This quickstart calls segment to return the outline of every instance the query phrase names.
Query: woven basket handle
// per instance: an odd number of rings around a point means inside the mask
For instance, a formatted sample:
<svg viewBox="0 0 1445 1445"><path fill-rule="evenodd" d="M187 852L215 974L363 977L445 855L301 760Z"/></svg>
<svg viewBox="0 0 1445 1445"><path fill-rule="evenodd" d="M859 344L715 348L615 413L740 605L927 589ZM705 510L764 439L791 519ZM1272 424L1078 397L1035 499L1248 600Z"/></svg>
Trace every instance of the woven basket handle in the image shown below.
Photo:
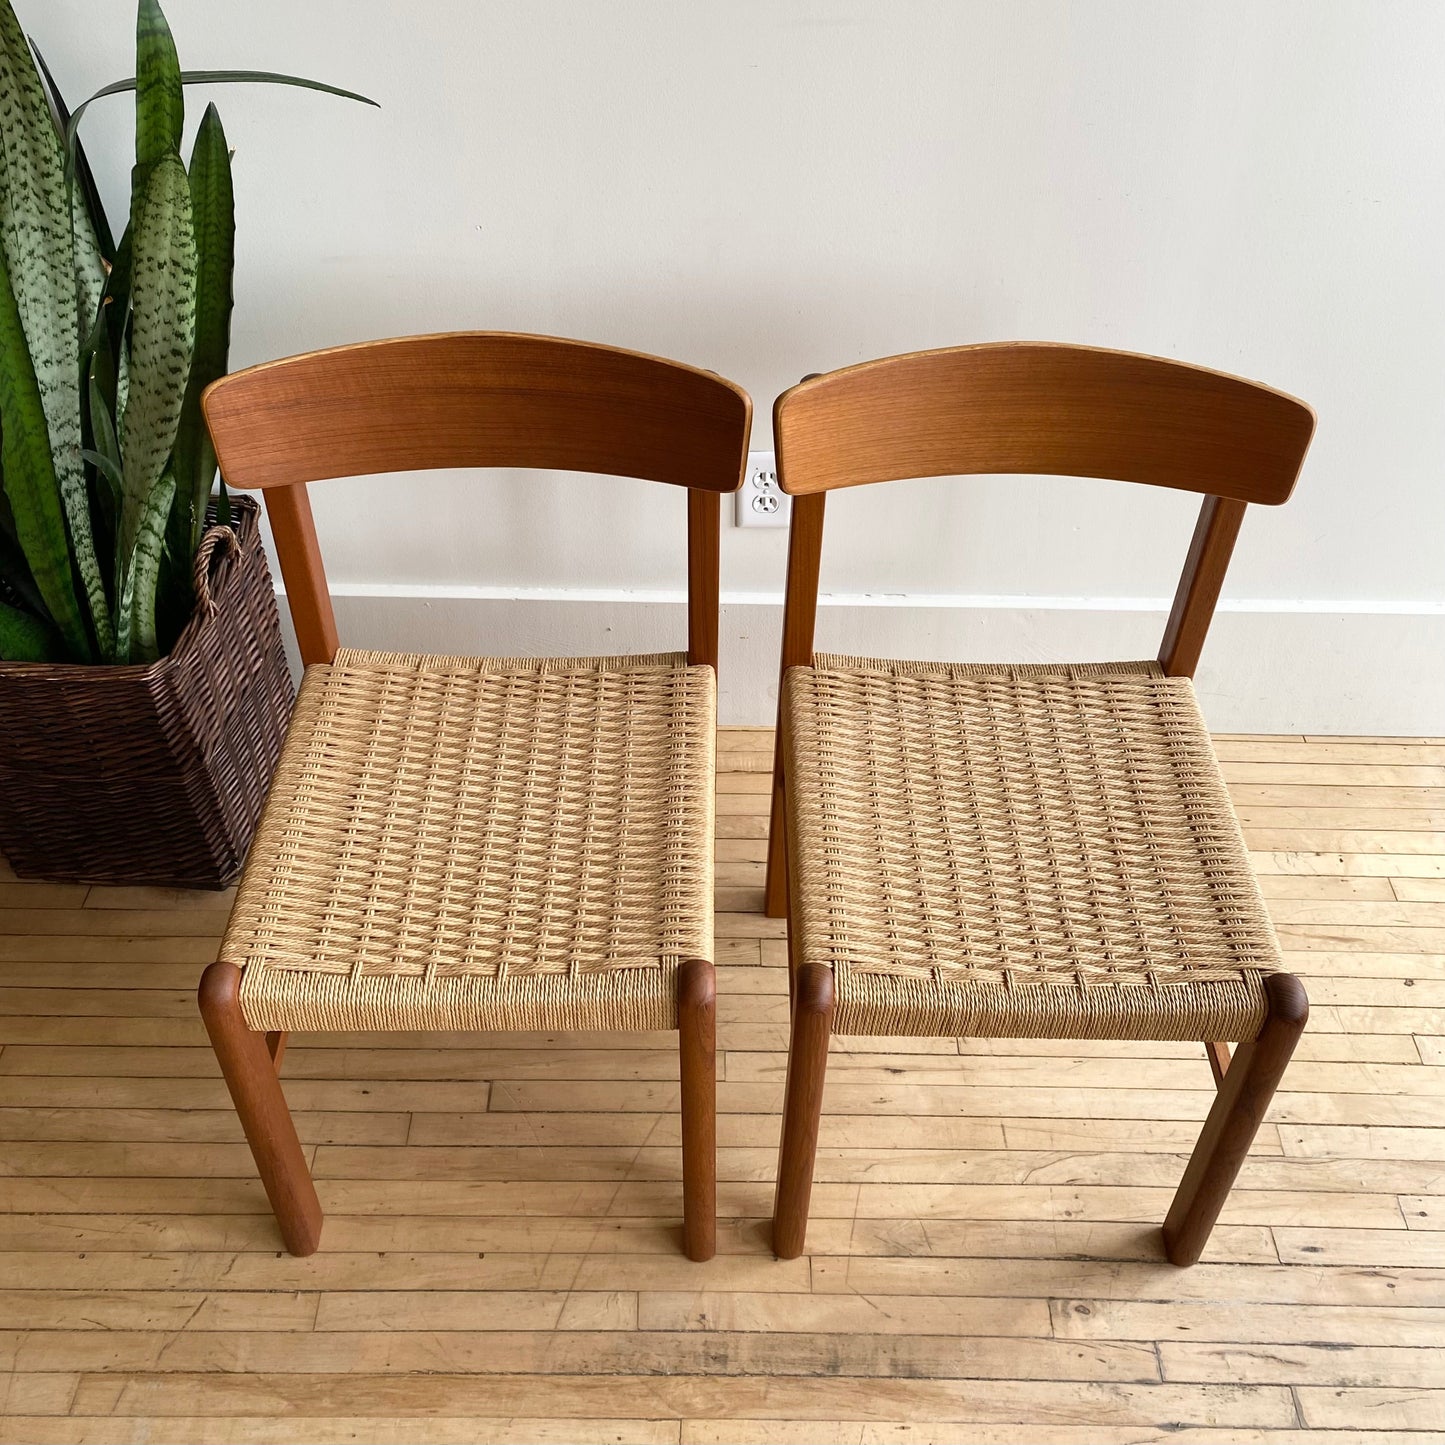
<svg viewBox="0 0 1445 1445"><path fill-rule="evenodd" d="M211 569L216 549L221 546L232 553L240 553L241 543L236 533L229 526L215 525L205 532L197 549L194 560L194 585L197 607L207 619L213 618L219 608L211 592Z"/></svg>

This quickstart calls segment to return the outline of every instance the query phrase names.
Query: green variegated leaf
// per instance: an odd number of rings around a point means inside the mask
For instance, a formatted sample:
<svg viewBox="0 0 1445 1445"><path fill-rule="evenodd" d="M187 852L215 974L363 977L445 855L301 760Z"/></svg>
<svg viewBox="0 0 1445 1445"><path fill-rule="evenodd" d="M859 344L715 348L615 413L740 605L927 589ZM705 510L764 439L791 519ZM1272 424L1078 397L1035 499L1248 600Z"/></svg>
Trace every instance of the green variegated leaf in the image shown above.
<svg viewBox="0 0 1445 1445"><path fill-rule="evenodd" d="M211 104L200 125L192 155L189 175L198 257L195 343L191 369L176 440L173 465L182 507L189 506L189 551L195 551L205 527L206 509L216 471L216 458L199 404L204 388L226 372L230 333L235 232L234 201L229 151L217 109Z"/></svg>
<svg viewBox="0 0 1445 1445"><path fill-rule="evenodd" d="M75 253L80 333L82 344L92 321L96 316L105 290L108 264L115 253L103 205L86 156L77 138L74 173L67 173L72 219L72 231ZM62 134L68 132L70 113L62 94L39 49L31 40L31 49L44 82L57 126Z"/></svg>
<svg viewBox="0 0 1445 1445"><path fill-rule="evenodd" d="M110 651L110 618L93 542L81 451L82 439L79 391L79 352L82 329L89 329L90 316L81 321L70 201L66 191L61 144L39 76L9 0L0 0L0 247L5 253L13 298L45 420L52 469L69 530L69 539L102 652ZM41 570L58 571L54 565L31 563L38 582ZM77 645L70 628L57 616L70 646ZM79 654L89 655L88 643Z"/></svg>
<svg viewBox="0 0 1445 1445"><path fill-rule="evenodd" d="M126 566L135 544L142 513L172 451L190 370L195 324L196 248L187 175L178 155L167 155L152 170L133 243L132 310L129 385L120 430L124 482L118 556Z"/></svg>
<svg viewBox="0 0 1445 1445"><path fill-rule="evenodd" d="M117 375L124 365L126 346L126 332L130 319L132 264L132 228L129 220L116 250L107 283L103 312L111 355L114 359ZM115 413L118 417L124 409L120 405Z"/></svg>
<svg viewBox="0 0 1445 1445"><path fill-rule="evenodd" d="M178 56L170 30L157 0L138 0L136 43L137 57L136 160L137 166L150 167L167 154L179 152L184 120L184 100Z"/></svg>
<svg viewBox="0 0 1445 1445"><path fill-rule="evenodd" d="M128 569L127 600L131 619L129 661L149 663L158 657L156 619L156 598L166 527L176 490L175 479L168 472L155 484L143 510L133 556Z"/></svg>
<svg viewBox="0 0 1445 1445"><path fill-rule="evenodd" d="M114 420L116 385L115 359L110 348L105 315L100 315L83 349L81 358L85 432L93 449L106 457L110 466L98 468L100 483L92 487L92 517L99 556L110 558L110 574L113 580L116 571L115 544L122 494L120 449Z"/></svg>
<svg viewBox="0 0 1445 1445"><path fill-rule="evenodd" d="M74 584L61 499L46 428L46 419L16 300L9 277L4 248L0 246L0 469L16 535L37 588L75 659L90 660L92 653Z"/></svg>
<svg viewBox="0 0 1445 1445"><path fill-rule="evenodd" d="M122 328L122 343L115 355L115 400L114 415L118 424L127 407L129 398L130 359L130 349L125 340L125 328L129 326L130 319L129 294L127 290L127 301Z"/></svg>
<svg viewBox="0 0 1445 1445"><path fill-rule="evenodd" d="M82 338L86 335L92 319L99 316L107 285L108 271L90 217L86 200L77 186L71 192L72 231L75 257L78 333Z"/></svg>
<svg viewBox="0 0 1445 1445"><path fill-rule="evenodd" d="M70 215L64 188L61 149L42 86L9 0L0 0L0 237L10 269L12 288L30 351L49 431L62 447L72 442L79 460L79 408L74 383L79 344Z"/></svg>
<svg viewBox="0 0 1445 1445"><path fill-rule="evenodd" d="M133 281L134 258L125 240L137 234L153 168L166 156L178 155L184 120L184 98L176 49L167 22L156 0L140 0L137 12L136 41L136 79L135 163L131 176L130 218L113 270L113 298L120 304L111 316L112 333L118 354L124 361L123 328L130 314L126 306ZM80 106L67 129L67 148L73 143L78 152L78 135L74 129L84 105Z"/></svg>
<svg viewBox="0 0 1445 1445"><path fill-rule="evenodd" d="M89 334L82 344L80 358L85 432L95 446L101 443L94 440L97 424L96 411L104 412L112 430L114 426L115 367L108 336L108 303L104 299Z"/></svg>
<svg viewBox="0 0 1445 1445"><path fill-rule="evenodd" d="M83 147L76 136L73 145L73 166L67 164L67 175L73 168L75 185L81 190L89 217L102 253L108 263L114 258L115 244L105 209L90 165ZM69 137L72 116L42 53L31 38L31 48L47 89L62 134Z"/></svg>
<svg viewBox="0 0 1445 1445"><path fill-rule="evenodd" d="M53 633L39 618L0 600L0 661L39 661L62 660L58 654Z"/></svg>

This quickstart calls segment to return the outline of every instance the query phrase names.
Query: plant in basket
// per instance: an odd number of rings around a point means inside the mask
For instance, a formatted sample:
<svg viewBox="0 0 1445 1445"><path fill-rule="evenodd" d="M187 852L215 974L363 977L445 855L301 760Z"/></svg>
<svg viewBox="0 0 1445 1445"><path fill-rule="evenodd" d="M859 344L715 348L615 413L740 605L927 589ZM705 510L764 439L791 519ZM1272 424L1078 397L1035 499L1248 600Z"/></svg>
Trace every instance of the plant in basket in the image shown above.
<svg viewBox="0 0 1445 1445"><path fill-rule="evenodd" d="M70 113L38 52L33 55L9 0L0 0L0 849L22 876L221 887L238 871L278 752L292 693L254 504L215 495L216 463L200 410L201 391L227 368L235 233L230 151L215 105L206 108L187 166L181 155L186 83L261 80L365 99L322 83L256 71L181 72L171 35L157 0L139 0L135 77L112 84ZM111 227L78 135L81 116L96 98L135 92L136 158L125 225Z"/></svg>

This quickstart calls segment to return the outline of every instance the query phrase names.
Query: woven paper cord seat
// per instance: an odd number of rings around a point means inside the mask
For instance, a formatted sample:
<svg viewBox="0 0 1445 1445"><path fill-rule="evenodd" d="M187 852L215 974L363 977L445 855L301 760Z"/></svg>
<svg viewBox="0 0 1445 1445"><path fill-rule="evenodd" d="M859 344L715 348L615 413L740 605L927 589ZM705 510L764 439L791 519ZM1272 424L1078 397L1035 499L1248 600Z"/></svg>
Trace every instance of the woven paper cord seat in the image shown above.
<svg viewBox="0 0 1445 1445"><path fill-rule="evenodd" d="M1256 1037L1265 1017L1264 977L1280 969L1278 947L1188 678L1165 676L1156 664L972 666L907 663L818 655L813 668L790 668L784 682L785 775L795 960L834 969L837 1034L1244 1040Z"/></svg>
<svg viewBox="0 0 1445 1445"><path fill-rule="evenodd" d="M220 958L242 968L241 1003L248 1027L259 1030L509 1030L677 1028L677 966L688 957L711 960L715 673L678 655L586 659L475 659L341 651L333 664L307 669L270 797L243 876Z"/></svg>

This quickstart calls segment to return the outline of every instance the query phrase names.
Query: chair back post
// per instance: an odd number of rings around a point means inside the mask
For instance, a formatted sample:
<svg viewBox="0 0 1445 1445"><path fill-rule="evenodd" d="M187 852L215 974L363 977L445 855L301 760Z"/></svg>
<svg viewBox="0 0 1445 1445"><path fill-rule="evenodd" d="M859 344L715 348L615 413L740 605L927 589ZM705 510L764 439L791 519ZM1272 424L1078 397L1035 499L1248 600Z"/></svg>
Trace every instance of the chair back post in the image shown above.
<svg viewBox="0 0 1445 1445"><path fill-rule="evenodd" d="M688 586L688 665L707 665L717 671L719 648L720 570L720 496L717 492L689 487L687 513Z"/></svg>
<svg viewBox="0 0 1445 1445"><path fill-rule="evenodd" d="M826 492L794 496L789 533L788 564L785 584L782 649L779 676L773 771L773 784L765 892L765 913L772 918L785 917L788 909L787 882L784 854L786 827L783 784L784 748L783 680L791 666L811 666L813 658ZM780 483L785 463L781 448L778 455ZM790 952L790 992L792 977Z"/></svg>
<svg viewBox="0 0 1445 1445"><path fill-rule="evenodd" d="M793 498L785 588L780 679L790 667L812 665L817 609L826 493L820 492Z"/></svg>
<svg viewBox="0 0 1445 1445"><path fill-rule="evenodd" d="M1210 494L1203 501L1164 635L1158 661L1168 676L1193 677L1220 595L1224 579L1247 503Z"/></svg>
<svg viewBox="0 0 1445 1445"><path fill-rule="evenodd" d="M780 673L779 704L781 709L781 678L790 666L812 664L820 570L825 493L795 497L790 524L788 557L784 602L783 639ZM780 479L787 462L781 409L785 394L776 400L774 407L775 446ZM820 379L821 373L812 372L802 377L799 385ZM780 480L785 492L790 489Z"/></svg>
<svg viewBox="0 0 1445 1445"><path fill-rule="evenodd" d="M303 665L328 664L334 660L339 645L335 619L306 483L266 488L263 495Z"/></svg>

